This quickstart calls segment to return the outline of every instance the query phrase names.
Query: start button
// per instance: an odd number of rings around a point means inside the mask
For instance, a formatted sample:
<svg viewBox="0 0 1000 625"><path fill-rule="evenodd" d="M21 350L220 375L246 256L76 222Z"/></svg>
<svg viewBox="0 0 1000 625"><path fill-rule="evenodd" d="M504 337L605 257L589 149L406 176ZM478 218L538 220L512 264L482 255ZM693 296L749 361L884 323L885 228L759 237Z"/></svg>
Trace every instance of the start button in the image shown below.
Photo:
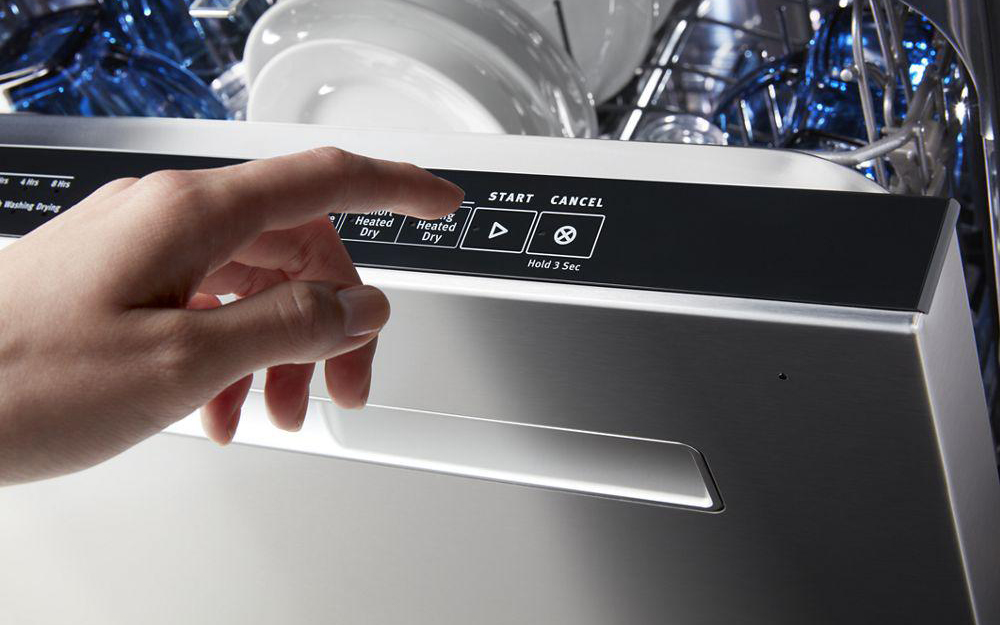
<svg viewBox="0 0 1000 625"><path fill-rule="evenodd" d="M510 253L522 253L533 223L538 212L529 210L485 208L481 207L475 209L471 222L460 248L468 250L479 250Z"/></svg>

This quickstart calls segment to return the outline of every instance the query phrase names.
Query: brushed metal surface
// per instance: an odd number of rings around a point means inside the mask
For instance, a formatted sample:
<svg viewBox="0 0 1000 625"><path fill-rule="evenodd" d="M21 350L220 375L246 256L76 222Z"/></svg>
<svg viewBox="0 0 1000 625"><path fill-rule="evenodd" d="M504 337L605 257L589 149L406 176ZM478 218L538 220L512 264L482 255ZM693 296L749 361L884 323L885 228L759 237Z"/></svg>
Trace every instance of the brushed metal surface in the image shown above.
<svg viewBox="0 0 1000 625"><path fill-rule="evenodd" d="M954 340L968 322L951 291L960 284L953 257L928 321L891 314L878 323L813 324L805 313L796 322L699 313L693 308L664 311L495 299L457 304L427 296L396 297L398 334L419 328L439 344L438 351L419 352L428 342L384 337L373 400L432 405L467 414L500 415L519 421L681 441L704 452L727 506L716 514L634 504L553 491L353 463L311 454L237 446L223 451L190 437L162 436L82 475L0 490L0 546L6 566L0 569L0 605L13 622L145 623L293 622L414 623L696 624L993 623L989 592L976 595L982 619L974 621L969 589L996 587L968 555L986 549L983 559L991 570L997 484L986 477L985 415L978 397L949 402L937 416L929 399L960 383L981 394L967 368L971 346ZM930 374L921 363L923 337L931 325L960 357ZM958 456L937 437L943 421L955 422L960 441L976 442ZM412 366L400 377L399 358ZM58 588L61 601L45 600Z"/></svg>
<svg viewBox="0 0 1000 625"><path fill-rule="evenodd" d="M996 530L1000 525L1000 481L997 476L992 435L988 421L980 417L987 411L981 385L970 316L963 307L951 304L966 297L963 273L958 253L952 249L942 273L948 276L938 293L930 315L920 317L917 337L938 444L957 535L964 561L965 576L978 623L1000 623L1000 540L996 540Z"/></svg>

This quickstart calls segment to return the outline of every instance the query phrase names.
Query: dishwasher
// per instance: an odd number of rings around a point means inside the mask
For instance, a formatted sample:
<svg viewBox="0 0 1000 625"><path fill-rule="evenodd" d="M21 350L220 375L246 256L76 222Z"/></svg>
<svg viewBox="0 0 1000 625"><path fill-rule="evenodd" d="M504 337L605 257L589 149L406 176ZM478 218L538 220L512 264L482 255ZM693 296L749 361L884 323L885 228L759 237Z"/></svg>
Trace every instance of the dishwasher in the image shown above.
<svg viewBox="0 0 1000 625"><path fill-rule="evenodd" d="M48 0L0 2L0 242L5 248L112 179L168 169L209 168L326 145L425 167L467 191L461 209L436 222L392 215L329 215L364 280L387 292L394 316L381 335L368 407L342 411L327 398L322 375L313 380L304 428L295 434L270 427L258 374L231 447L209 443L194 414L120 455L78 474L0 489L0 622L13 624L328 623L398 625L603 625L1000 624L1000 480L998 476L998 184L995 140L1000 16L989 0Z"/></svg>

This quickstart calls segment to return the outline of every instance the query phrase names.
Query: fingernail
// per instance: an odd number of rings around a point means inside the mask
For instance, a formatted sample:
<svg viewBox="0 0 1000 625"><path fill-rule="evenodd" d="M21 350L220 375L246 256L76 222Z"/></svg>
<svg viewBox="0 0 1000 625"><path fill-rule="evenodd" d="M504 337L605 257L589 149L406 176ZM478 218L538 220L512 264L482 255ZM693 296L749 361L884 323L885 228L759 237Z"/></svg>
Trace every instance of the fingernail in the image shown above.
<svg viewBox="0 0 1000 625"><path fill-rule="evenodd" d="M361 285L341 290L337 293L337 297L342 307L344 318L344 330L346 335L354 337L361 336L380 330L388 320L389 314L389 304L384 294L376 288L365 285Z"/></svg>

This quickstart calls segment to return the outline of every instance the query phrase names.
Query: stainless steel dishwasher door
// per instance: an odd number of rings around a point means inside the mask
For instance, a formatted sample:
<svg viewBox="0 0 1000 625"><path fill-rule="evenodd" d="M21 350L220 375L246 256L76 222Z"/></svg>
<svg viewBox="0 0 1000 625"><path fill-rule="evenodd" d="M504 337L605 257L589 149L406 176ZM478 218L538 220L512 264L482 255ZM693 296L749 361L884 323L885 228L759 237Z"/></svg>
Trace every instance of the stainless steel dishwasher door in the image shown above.
<svg viewBox="0 0 1000 625"><path fill-rule="evenodd" d="M417 397L447 413L509 418L519 422L682 442L702 452L724 503L722 511L705 511L349 461L305 449L309 437L273 434L274 449L239 444L223 450L194 437L163 434L98 467L69 477L0 490L0 605L7 623L174 623L597 624L993 623L997 612L992 588L997 542L987 539L1000 509L967 311L963 312L957 248L953 245L929 316L693 296L590 289L588 298L573 301L568 286L481 282L456 295L457 276L435 292L397 288L412 277L369 271L365 278L386 288L396 305L397 323L384 335L372 400L389 406ZM428 348L432 339L461 358ZM506 324L521 319L516 336Z"/></svg>

